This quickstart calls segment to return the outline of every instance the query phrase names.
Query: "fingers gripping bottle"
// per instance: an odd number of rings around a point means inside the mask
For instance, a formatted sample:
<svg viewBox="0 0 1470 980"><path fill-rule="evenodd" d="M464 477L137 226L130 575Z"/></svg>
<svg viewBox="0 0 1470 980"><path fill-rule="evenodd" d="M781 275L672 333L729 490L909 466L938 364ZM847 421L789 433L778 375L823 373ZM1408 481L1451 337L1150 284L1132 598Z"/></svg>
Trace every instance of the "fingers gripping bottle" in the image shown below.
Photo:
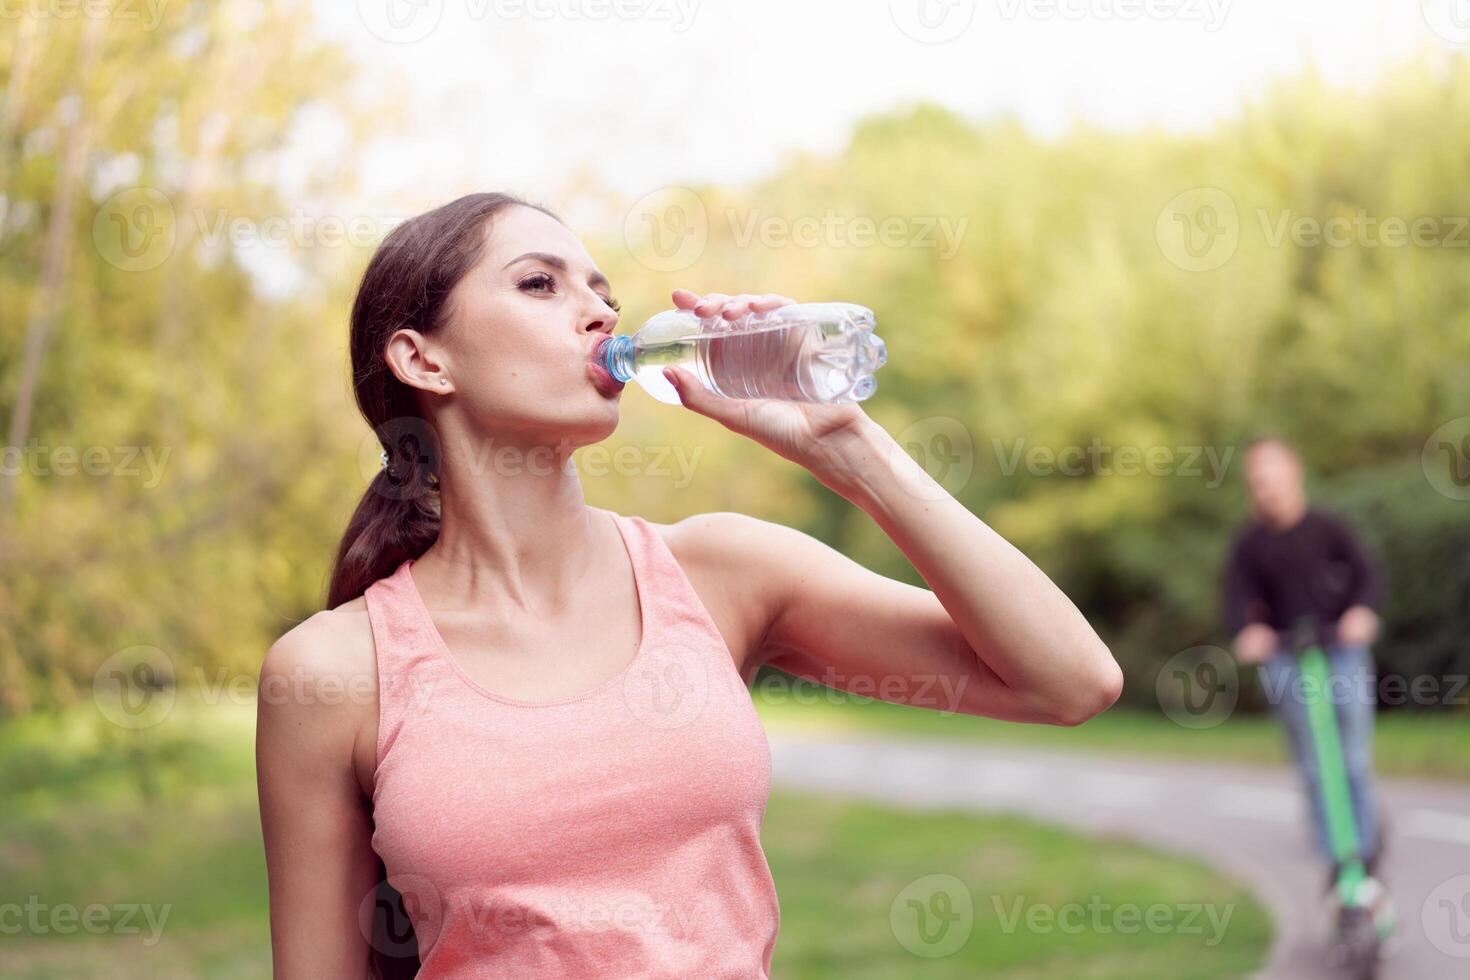
<svg viewBox="0 0 1470 980"><path fill-rule="evenodd" d="M728 320L718 316L702 318L687 310L669 310L652 317L634 334L607 338L593 354L617 381L636 380L652 397L669 404L680 404L678 394L661 372L672 364L686 369L717 395L733 398L762 398L821 403L859 402L870 397L878 386L872 374L888 360L884 342L874 333L875 319L871 310L853 303L793 304Z"/></svg>

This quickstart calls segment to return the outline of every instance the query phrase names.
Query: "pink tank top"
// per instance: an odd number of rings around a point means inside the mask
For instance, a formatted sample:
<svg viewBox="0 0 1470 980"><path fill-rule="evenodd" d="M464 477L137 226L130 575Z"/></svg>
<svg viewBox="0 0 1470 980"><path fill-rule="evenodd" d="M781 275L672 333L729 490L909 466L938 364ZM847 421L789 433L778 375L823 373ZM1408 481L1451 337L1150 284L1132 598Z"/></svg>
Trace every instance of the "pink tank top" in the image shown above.
<svg viewBox="0 0 1470 980"><path fill-rule="evenodd" d="M642 618L642 636L634 658L620 674L582 695L536 703L496 695L471 680L449 653L413 583L410 560L365 591L378 663L380 714L373 799L375 829L371 840L413 923L422 963L419 978L515 977L768 978L779 921L778 899L758 835L770 791L770 753L764 730L721 634L662 538L646 520L611 513L631 560Z"/></svg>

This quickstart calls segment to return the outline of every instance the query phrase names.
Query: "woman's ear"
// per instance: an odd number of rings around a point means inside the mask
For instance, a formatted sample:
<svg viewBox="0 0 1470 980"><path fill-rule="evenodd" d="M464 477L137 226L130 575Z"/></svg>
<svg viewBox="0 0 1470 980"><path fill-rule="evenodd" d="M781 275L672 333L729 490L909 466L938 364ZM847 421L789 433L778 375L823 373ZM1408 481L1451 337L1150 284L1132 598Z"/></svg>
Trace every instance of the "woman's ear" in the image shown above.
<svg viewBox="0 0 1470 980"><path fill-rule="evenodd" d="M389 339L384 350L384 359L390 370L404 384L426 391L444 393L453 389L442 354L420 331L409 328L397 330Z"/></svg>

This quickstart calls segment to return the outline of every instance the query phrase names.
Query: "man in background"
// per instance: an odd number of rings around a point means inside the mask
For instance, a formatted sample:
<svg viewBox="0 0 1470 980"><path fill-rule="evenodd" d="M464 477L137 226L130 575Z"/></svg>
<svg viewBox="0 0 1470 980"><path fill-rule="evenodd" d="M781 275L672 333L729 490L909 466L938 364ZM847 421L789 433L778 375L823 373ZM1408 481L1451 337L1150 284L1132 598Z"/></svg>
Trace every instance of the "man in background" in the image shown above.
<svg viewBox="0 0 1470 980"><path fill-rule="evenodd" d="M1376 637L1379 622L1373 607L1380 601L1380 574L1349 525L1340 517L1307 505L1301 462L1293 447L1277 437L1252 442L1243 458L1253 514L1236 538L1225 577L1225 614L1239 662L1256 665L1267 698L1283 724L1310 803L1317 849L1333 868L1328 882L1336 880L1336 863L1332 855L1296 655L1291 652L1292 629L1301 617L1310 616L1321 627L1330 680L1325 694L1336 707L1355 818L1369 873L1373 874L1384 842L1372 779L1372 735L1376 698L1376 674L1369 646Z"/></svg>

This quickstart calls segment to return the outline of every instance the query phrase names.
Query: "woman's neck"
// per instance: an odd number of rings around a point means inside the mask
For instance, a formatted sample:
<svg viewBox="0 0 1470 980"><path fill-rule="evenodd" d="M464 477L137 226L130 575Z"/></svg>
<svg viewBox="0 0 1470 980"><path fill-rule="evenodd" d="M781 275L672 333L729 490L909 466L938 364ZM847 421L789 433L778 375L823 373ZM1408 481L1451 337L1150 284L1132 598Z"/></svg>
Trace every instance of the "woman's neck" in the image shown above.
<svg viewBox="0 0 1470 980"><path fill-rule="evenodd" d="M441 609L484 608L535 614L546 613L581 584L593 564L596 518L586 504L577 471L570 465L571 446L498 444L479 453L448 453L451 460L440 472L441 520L439 538L415 564L415 581L428 602Z"/></svg>

